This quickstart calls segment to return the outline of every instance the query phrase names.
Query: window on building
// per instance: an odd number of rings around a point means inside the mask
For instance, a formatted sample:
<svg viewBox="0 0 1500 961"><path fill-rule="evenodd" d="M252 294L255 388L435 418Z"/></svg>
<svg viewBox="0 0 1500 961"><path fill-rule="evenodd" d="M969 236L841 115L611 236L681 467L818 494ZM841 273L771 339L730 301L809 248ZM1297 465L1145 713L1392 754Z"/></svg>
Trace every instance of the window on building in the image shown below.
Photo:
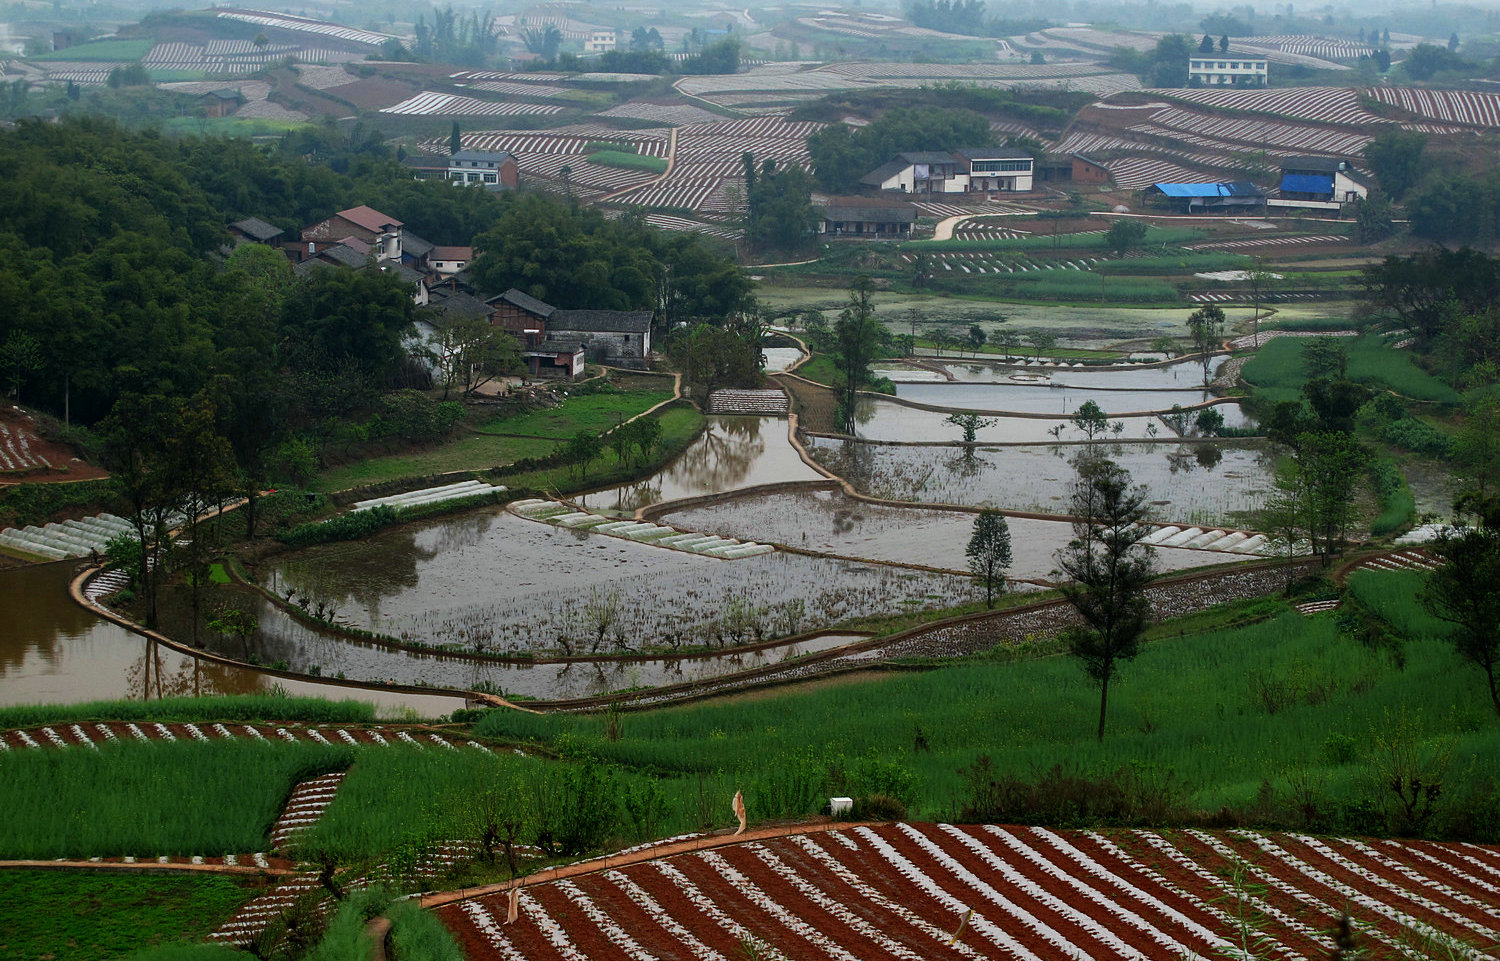
<svg viewBox="0 0 1500 961"><path fill-rule="evenodd" d="M489 172L483 173L483 182L488 183L497 183L497 174Z"/></svg>

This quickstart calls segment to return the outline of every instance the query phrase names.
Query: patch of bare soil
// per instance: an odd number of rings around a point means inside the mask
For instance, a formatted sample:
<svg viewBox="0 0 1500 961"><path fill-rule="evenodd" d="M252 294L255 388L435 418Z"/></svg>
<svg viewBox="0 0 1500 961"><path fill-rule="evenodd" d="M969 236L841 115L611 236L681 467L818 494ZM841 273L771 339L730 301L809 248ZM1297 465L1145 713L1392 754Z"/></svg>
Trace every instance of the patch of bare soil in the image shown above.
<svg viewBox="0 0 1500 961"><path fill-rule="evenodd" d="M78 458L70 448L46 437L42 423L35 415L20 407L7 406L0 409L0 485L20 483L57 482L93 479L106 476L106 472Z"/></svg>

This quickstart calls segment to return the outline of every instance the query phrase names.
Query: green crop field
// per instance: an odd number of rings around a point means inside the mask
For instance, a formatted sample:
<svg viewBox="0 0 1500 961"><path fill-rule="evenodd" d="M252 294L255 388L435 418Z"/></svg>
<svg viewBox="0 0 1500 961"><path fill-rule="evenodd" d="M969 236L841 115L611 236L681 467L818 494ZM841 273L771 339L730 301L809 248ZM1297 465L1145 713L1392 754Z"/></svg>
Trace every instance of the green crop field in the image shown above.
<svg viewBox="0 0 1500 961"><path fill-rule="evenodd" d="M668 163L665 158L643 155L616 150L601 150L587 156L588 162L603 166L633 170L641 170L658 174L667 171Z"/></svg>
<svg viewBox="0 0 1500 961"><path fill-rule="evenodd" d="M267 833L295 784L303 779L349 766L353 753L347 748L235 741L199 743L108 743L97 751L70 749L11 752L0 756L0 809L8 814L0 823L0 858L46 859L63 857L243 854L266 849Z"/></svg>
<svg viewBox="0 0 1500 961"><path fill-rule="evenodd" d="M491 419L477 429L490 434L535 436L565 440L582 430L597 433L613 428L619 423L672 398L669 380L665 390L638 390L626 392L611 392L569 397L558 407Z"/></svg>
<svg viewBox="0 0 1500 961"><path fill-rule="evenodd" d="M484 470L510 464L519 459L546 456L557 447L558 442L553 440L468 434L435 448L417 452L374 457L327 469L308 486L316 491L336 491L406 477L414 477L461 470Z"/></svg>
<svg viewBox="0 0 1500 961"><path fill-rule="evenodd" d="M139 61L154 45L155 41L151 38L131 39L99 40L57 50L26 58L35 61L128 62Z"/></svg>
<svg viewBox="0 0 1500 961"><path fill-rule="evenodd" d="M1367 334L1356 338L1341 338L1340 342L1347 350L1349 376L1351 380L1387 389L1416 400L1452 404L1459 403L1459 395L1450 387L1417 366L1410 352L1393 349L1379 336ZM1296 399L1307 378L1303 367L1302 354L1309 338L1275 338L1265 344L1243 368L1242 377L1255 388L1257 399L1272 402Z"/></svg>
<svg viewBox="0 0 1500 961"><path fill-rule="evenodd" d="M1099 696L1075 662L1062 656L1012 663L970 663L879 680L625 715L616 741L605 740L602 718L491 712L476 729L489 734L586 746L606 760L683 779L712 777L743 787L753 811L777 810L792 775L813 781L805 796L818 799L847 784L840 772L860 770L890 781L892 766L910 776L913 817L950 816L963 783L956 771L988 753L1001 773L1029 779L1058 765L1096 778L1123 769L1179 785L1187 810L1249 809L1264 790L1284 794L1296 783L1314 783L1331 810L1347 812L1348 821L1332 815L1326 828L1377 831L1376 818L1358 812L1384 808L1376 744L1397 717L1408 716L1418 751L1453 743L1452 771L1500 771L1500 738L1478 672L1464 668L1446 644L1426 633L1404 645L1405 666L1341 633L1333 616L1306 618L1286 610L1262 623L1152 641L1112 688L1109 732L1101 745L1092 737ZM1375 609L1398 620L1410 615L1409 605L1382 602Z"/></svg>
<svg viewBox="0 0 1500 961"><path fill-rule="evenodd" d="M126 721L145 720L188 723L205 721L234 722L273 720L312 723L369 723L375 721L373 704L356 700L333 701L319 698L302 698L279 695L231 695L211 698L176 697L145 701L113 701L52 705L25 705L0 708L0 728L20 728L51 724L106 720Z"/></svg>
<svg viewBox="0 0 1500 961"><path fill-rule="evenodd" d="M0 883L0 959L7 961L102 961L155 945L172 945L199 940L232 915L241 905L266 890L263 882L215 875L170 876L91 871L8 870ZM226 961L246 956L228 950L195 948L193 958L221 957ZM164 960L172 956L164 949L152 954Z"/></svg>

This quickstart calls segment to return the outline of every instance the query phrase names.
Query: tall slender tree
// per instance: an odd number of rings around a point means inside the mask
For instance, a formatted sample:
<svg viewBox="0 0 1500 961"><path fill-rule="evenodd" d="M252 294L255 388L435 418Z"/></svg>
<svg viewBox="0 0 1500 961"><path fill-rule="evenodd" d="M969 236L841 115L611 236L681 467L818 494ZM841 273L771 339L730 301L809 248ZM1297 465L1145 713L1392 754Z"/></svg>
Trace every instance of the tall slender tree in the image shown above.
<svg viewBox="0 0 1500 961"><path fill-rule="evenodd" d="M1430 614L1451 624L1448 637L1457 653L1484 673L1493 707L1500 716L1500 531L1486 527L1453 532L1438 538L1432 545L1434 552L1446 562L1429 574L1420 599Z"/></svg>
<svg viewBox="0 0 1500 961"><path fill-rule="evenodd" d="M1085 455L1076 462L1078 474L1070 500L1074 538L1054 556L1064 595L1079 615L1079 623L1067 635L1070 654L1079 660L1086 674L1101 687L1097 737L1102 742L1105 733L1109 688L1122 663L1137 657L1150 615L1145 589L1155 575L1155 551L1141 541L1149 531L1146 487L1132 486L1129 472L1107 458Z"/></svg>
<svg viewBox="0 0 1500 961"><path fill-rule="evenodd" d="M873 299L873 284L869 276L861 274L854 279L849 289L849 300L834 326L835 348L834 360L838 371L836 386L839 399L839 419L846 433L854 433L855 413L858 390L870 381L870 364L878 357L882 330L875 314Z"/></svg>

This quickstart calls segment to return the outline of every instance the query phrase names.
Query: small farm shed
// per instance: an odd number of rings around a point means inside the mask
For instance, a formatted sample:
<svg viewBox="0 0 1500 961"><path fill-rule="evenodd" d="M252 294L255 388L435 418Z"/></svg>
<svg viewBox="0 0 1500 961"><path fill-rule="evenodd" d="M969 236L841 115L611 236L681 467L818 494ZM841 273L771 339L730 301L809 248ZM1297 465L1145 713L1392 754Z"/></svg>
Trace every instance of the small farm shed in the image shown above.
<svg viewBox="0 0 1500 961"><path fill-rule="evenodd" d="M1156 183L1143 190L1143 201L1152 206L1188 213L1202 212L1208 210L1242 208L1265 208L1267 195L1265 190L1250 182L1228 183Z"/></svg>
<svg viewBox="0 0 1500 961"><path fill-rule="evenodd" d="M829 237L849 237L869 239L897 239L909 237L917 214L915 206L909 202L879 198L855 197L832 197L819 211L819 232Z"/></svg>

